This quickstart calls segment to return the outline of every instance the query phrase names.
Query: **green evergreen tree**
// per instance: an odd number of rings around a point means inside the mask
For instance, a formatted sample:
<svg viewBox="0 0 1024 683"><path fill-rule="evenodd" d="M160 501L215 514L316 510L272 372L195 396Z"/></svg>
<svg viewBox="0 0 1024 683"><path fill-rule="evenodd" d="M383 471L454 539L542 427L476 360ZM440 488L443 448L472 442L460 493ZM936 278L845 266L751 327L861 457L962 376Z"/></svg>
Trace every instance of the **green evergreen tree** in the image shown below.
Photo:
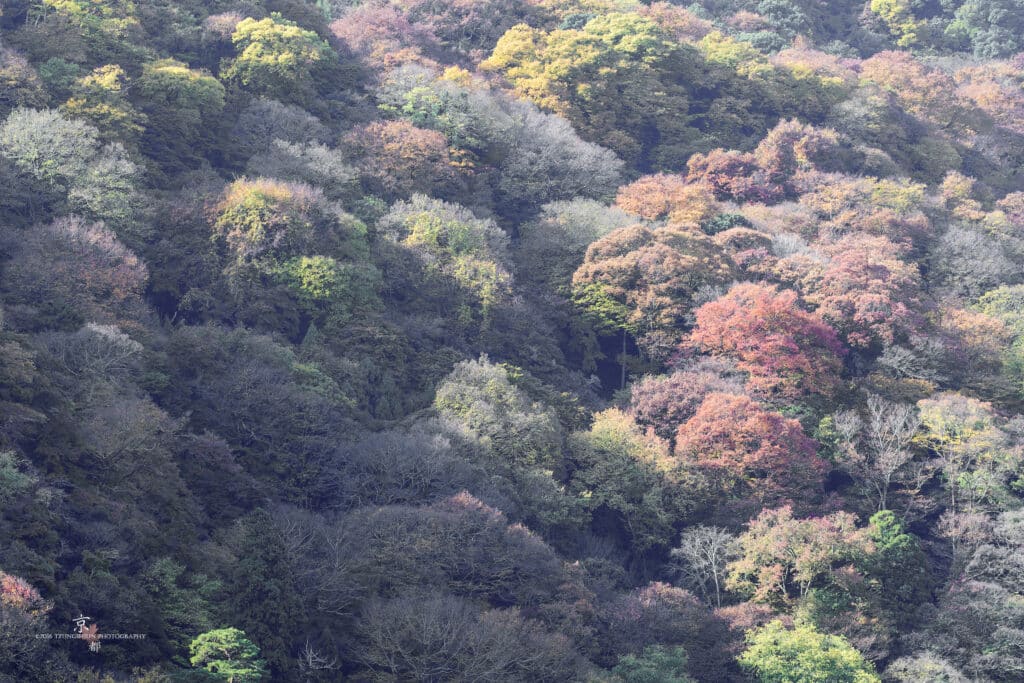
<svg viewBox="0 0 1024 683"><path fill-rule="evenodd" d="M293 642L301 616L301 608L298 591L293 580L294 572L287 556L282 534L266 510L257 509L239 522L236 527L237 536L231 542L238 559L229 581L230 613L232 621L241 625L260 645L274 681L295 681L295 662L293 656Z"/></svg>
<svg viewBox="0 0 1024 683"><path fill-rule="evenodd" d="M263 679L267 672L265 660L260 659L260 649L247 638L244 632L234 627L209 631L196 637L190 645L190 660L193 667L202 668L214 675L216 679L232 683L255 683Z"/></svg>
<svg viewBox="0 0 1024 683"><path fill-rule="evenodd" d="M640 655L627 655L620 657L619 662L612 671L618 681L625 683L694 683L693 679L686 673L687 657L685 650L681 647L648 646Z"/></svg>

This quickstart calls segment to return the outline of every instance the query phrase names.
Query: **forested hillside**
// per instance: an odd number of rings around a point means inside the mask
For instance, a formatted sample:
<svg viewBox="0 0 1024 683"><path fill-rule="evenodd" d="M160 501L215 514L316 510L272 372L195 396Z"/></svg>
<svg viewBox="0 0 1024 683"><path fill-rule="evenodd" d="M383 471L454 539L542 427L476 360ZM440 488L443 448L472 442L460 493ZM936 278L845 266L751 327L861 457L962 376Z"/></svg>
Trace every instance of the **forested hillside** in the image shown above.
<svg viewBox="0 0 1024 683"><path fill-rule="evenodd" d="M4 0L0 17L0 681L94 683L404 681L433 682L792 683L1024 682L1024 2L1020 0L700 0L694 4L613 0Z"/></svg>

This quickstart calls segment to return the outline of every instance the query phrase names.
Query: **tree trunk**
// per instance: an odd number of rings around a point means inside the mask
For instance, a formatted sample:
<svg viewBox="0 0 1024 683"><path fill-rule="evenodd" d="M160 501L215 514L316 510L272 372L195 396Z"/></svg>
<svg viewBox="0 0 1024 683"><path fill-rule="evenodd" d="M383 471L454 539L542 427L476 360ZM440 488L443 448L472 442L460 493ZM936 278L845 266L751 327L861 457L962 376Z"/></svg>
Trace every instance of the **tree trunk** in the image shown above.
<svg viewBox="0 0 1024 683"><path fill-rule="evenodd" d="M627 340L625 327L622 330L622 353L620 359L621 374L620 385L620 389L624 389L626 382L626 342Z"/></svg>

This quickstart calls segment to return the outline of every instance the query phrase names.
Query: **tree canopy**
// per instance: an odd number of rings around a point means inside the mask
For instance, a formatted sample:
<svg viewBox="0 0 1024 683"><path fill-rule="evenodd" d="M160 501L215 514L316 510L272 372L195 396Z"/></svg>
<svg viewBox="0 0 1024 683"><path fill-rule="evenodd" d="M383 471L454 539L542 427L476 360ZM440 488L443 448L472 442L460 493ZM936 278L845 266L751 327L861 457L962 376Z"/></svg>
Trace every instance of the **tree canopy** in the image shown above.
<svg viewBox="0 0 1024 683"><path fill-rule="evenodd" d="M1001 683L1024 679L1024 22L1024 0L261 0L8 0L0 10L0 682L605 681L941 681Z"/></svg>

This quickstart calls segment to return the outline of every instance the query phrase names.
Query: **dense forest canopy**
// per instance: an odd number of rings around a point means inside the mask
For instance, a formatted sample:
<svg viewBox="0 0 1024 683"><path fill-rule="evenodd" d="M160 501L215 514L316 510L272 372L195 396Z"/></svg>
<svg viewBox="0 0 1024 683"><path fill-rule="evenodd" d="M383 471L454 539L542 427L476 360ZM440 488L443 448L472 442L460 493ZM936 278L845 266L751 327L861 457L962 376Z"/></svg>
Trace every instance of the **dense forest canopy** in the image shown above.
<svg viewBox="0 0 1024 683"><path fill-rule="evenodd" d="M842 683L1024 681L1024 3L1020 0L698 0L692 4L622 0L7 0L0 5L0 682L523 681Z"/></svg>

